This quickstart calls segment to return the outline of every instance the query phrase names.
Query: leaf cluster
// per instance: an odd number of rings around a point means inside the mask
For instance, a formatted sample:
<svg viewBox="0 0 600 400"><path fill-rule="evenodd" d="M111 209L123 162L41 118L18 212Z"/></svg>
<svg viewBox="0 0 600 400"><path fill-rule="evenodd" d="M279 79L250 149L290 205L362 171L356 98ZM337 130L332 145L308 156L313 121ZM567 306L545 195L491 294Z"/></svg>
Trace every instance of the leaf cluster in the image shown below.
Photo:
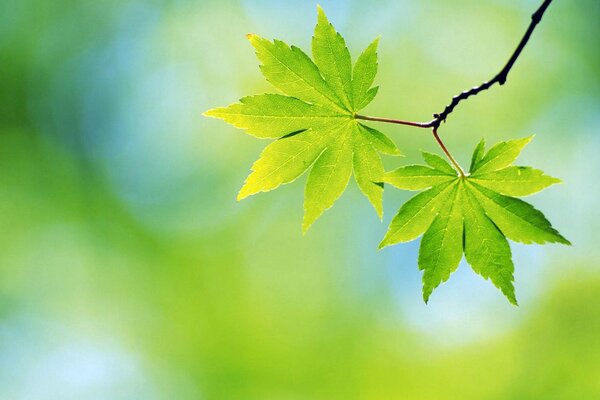
<svg viewBox="0 0 600 400"><path fill-rule="evenodd" d="M384 171L380 154L400 155L400 151L386 135L358 121L354 116L374 99L378 90L373 84L377 71L377 39L368 46L352 66L351 57L345 41L329 22L323 10L318 7L318 20L312 41L313 60L300 49L278 40L270 41L253 34L247 36L261 63L260 68L267 81L284 94L264 94L242 98L239 103L207 111L205 115L222 119L256 137L277 139L264 149L238 195L239 200L256 193L269 191L294 180L310 169L305 189L303 231L306 232L313 222L341 196L353 174L360 189L369 200L381 218L383 213L382 200L383 187L377 183Z"/></svg>
<svg viewBox="0 0 600 400"><path fill-rule="evenodd" d="M533 168L511 165L532 137L497 143L486 152L483 139L473 153L469 176L461 177L442 157L424 151L423 158L428 165L413 165L402 167L383 175L383 181L403 190L423 190L404 204L392 221L380 247L411 241L422 235L418 260L419 269L423 271L423 296L426 303L434 289L455 271L463 255L476 273L489 280L505 294L511 303L516 304L513 282L514 266L507 238L520 243L570 243L554 229L542 213L526 202L515 197L530 195L561 181Z"/></svg>
<svg viewBox="0 0 600 400"><path fill-rule="evenodd" d="M517 304L514 288L514 267L508 239L523 243L571 243L554 229L541 212L517 197L530 195L560 181L534 168L511 165L532 137L501 142L486 151L483 139L473 153L469 174L464 175L437 154L423 152L424 165L410 165L385 173L380 154L400 155L398 148L387 136L356 118L358 112L369 104L377 94L378 86L373 86L378 67L377 54L378 39L372 42L353 63L345 41L328 20L323 10L318 6L318 20L312 40L312 59L300 49L278 40L271 41L253 34L247 36L261 64L260 69L267 81L280 92L245 97L230 106L208 110L205 115L221 119L257 138L274 140L263 150L238 194L238 201L259 192L266 192L293 181L308 171L304 197L304 214L302 227L304 232L342 195L352 176L381 219L384 183L405 190L421 191L403 205L391 223L379 248L414 240L422 235L417 265L423 272L423 299L427 302L433 290L455 271L463 256L475 272L493 283L513 304Z"/></svg>

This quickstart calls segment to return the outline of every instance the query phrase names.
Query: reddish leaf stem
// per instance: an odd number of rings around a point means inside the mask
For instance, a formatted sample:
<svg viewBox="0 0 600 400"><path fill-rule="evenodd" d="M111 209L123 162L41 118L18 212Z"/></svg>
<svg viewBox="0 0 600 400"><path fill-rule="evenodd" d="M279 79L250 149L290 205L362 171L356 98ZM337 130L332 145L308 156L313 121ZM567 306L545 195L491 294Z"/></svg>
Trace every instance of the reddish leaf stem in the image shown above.
<svg viewBox="0 0 600 400"><path fill-rule="evenodd" d="M428 128L433 126L428 123L415 122L402 120L385 118L365 116L357 114L356 113L355 118L358 119L370 121L382 122L396 124L405 125L422 128Z"/></svg>
<svg viewBox="0 0 600 400"><path fill-rule="evenodd" d="M437 127L432 127L434 137L444 152L447 157L451 162L459 173L461 177L465 177L465 174L463 170L459 164L454 158L449 151L439 136L437 132Z"/></svg>

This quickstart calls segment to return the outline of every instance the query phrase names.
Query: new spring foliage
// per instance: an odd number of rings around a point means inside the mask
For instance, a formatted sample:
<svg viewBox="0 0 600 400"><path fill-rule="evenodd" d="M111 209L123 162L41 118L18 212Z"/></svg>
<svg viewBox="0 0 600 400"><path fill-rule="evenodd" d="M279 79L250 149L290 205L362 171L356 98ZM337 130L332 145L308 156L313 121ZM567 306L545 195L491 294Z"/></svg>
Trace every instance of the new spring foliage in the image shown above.
<svg viewBox="0 0 600 400"><path fill-rule="evenodd" d="M390 139L379 131L360 122L356 117L357 113L371 102L377 94L378 87L373 85L377 70L377 39L368 46L353 64L345 41L329 22L323 10L318 6L318 19L312 42L312 59L300 49L278 40L271 41L253 34L247 36L258 57L262 74L280 93L266 94L244 97L236 104L207 111L205 115L221 119L257 138L274 140L265 147L238 195L238 201L259 192L266 192L293 181L309 170L305 190L303 228L304 233L341 196L353 175L360 189L372 204L381 219L383 211L382 200L384 182L401 189L422 191L403 205L392 221L379 248L410 241L422 236L417 265L423 272L423 297L426 303L435 288L449 279L464 255L474 272L491 281L513 304L517 304L514 287L514 267L508 239L527 244L559 243L570 244L537 209L516 197L530 195L560 181L534 168L511 165L532 137L497 143L486 152L483 139L474 150L469 174L464 177L440 156L424 152L423 157L427 165L408 165L385 174L380 154L399 155L400 151Z"/></svg>

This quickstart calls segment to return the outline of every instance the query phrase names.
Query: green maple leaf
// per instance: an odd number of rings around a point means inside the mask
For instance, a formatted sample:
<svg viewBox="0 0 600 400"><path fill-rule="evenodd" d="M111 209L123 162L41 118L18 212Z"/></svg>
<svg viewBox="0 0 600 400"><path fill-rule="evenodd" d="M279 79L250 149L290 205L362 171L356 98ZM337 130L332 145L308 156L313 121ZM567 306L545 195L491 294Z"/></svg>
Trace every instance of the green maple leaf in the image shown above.
<svg viewBox="0 0 600 400"><path fill-rule="evenodd" d="M451 165L439 156L424 152L423 156L428 166L412 165L399 168L384 175L383 181L401 189L412 190L425 190L406 202L392 221L380 247L411 241L423 234L419 250L418 265L423 272L423 299L427 302L433 290L455 271L463 255L476 273L487 279L502 291L511 303L517 304L513 283L514 266L507 238L520 243L560 243L570 245L569 241L559 234L541 212L529 204L512 196L524 196L532 194L561 181L531 167L510 166L532 137L497 143L485 153L485 145L483 139L474 151L469 174L465 177L460 177Z"/></svg>
<svg viewBox="0 0 600 400"><path fill-rule="evenodd" d="M370 103L376 95L378 87L372 87L377 70L377 39L362 53L353 68L350 55L344 40L329 22L323 10L318 7L318 20L312 42L313 61L300 49L278 40L270 41L255 35L247 35L261 63L260 68L267 81L284 94L265 94L241 98L240 103L207 111L205 115L222 119L256 137L277 139L264 149L239 193L238 201L256 193L269 191L293 181L310 169L305 191L303 229L304 233L320 215L334 204L344 191L353 173L358 186L371 203L381 219L383 186L379 183L384 170L379 153L398 155L399 151L393 142L382 133L357 121L355 114Z"/></svg>

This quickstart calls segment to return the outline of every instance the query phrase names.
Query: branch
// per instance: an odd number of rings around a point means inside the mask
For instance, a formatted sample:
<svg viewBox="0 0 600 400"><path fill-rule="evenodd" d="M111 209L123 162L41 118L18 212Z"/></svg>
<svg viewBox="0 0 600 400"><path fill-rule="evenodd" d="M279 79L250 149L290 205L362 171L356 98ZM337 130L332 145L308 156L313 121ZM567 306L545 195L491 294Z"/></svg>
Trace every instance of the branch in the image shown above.
<svg viewBox="0 0 600 400"><path fill-rule="evenodd" d="M503 69L494 77L490 80L483 83L481 85L462 92L458 95L452 98L451 103L440 113L433 114L434 119L428 123L433 127L438 127L442 121L445 121L448 116L460 102L483 91L488 89L496 83L503 85L506 81L508 74L524 48L528 42L534 30L541 20L545 12L552 0L545 0L538 9L531 17L531 22L527 30L518 45L516 49Z"/></svg>
<svg viewBox="0 0 600 400"><path fill-rule="evenodd" d="M485 82L478 86L462 92L458 95L453 97L451 103L440 113L433 114L434 119L428 122L417 122L393 119L355 115L355 118L364 120L384 122L411 126L423 128L436 128L440 126L441 122L445 122L447 118L461 101L466 99L488 89L496 83L502 85L507 81L507 76L529 40L535 28L539 23L552 0L544 0L540 7L531 17L531 22L527 30L509 60L499 73L490 80Z"/></svg>
<svg viewBox="0 0 600 400"><path fill-rule="evenodd" d="M412 126L422 128L432 128L434 137L448 158L457 169L461 176L465 176L464 172L448 150L439 136L437 130L442 122L445 122L447 118L461 101L466 99L488 89L495 84L503 85L507 81L507 76L529 40L534 30L541 20L547 8L551 4L552 0L544 0L542 4L531 17L531 22L527 30L509 60L499 73L490 80L485 82L478 86L462 92L458 95L453 97L451 103L440 113L433 114L434 119L428 122L417 122L395 119L365 116L357 114L353 116L357 119Z"/></svg>

